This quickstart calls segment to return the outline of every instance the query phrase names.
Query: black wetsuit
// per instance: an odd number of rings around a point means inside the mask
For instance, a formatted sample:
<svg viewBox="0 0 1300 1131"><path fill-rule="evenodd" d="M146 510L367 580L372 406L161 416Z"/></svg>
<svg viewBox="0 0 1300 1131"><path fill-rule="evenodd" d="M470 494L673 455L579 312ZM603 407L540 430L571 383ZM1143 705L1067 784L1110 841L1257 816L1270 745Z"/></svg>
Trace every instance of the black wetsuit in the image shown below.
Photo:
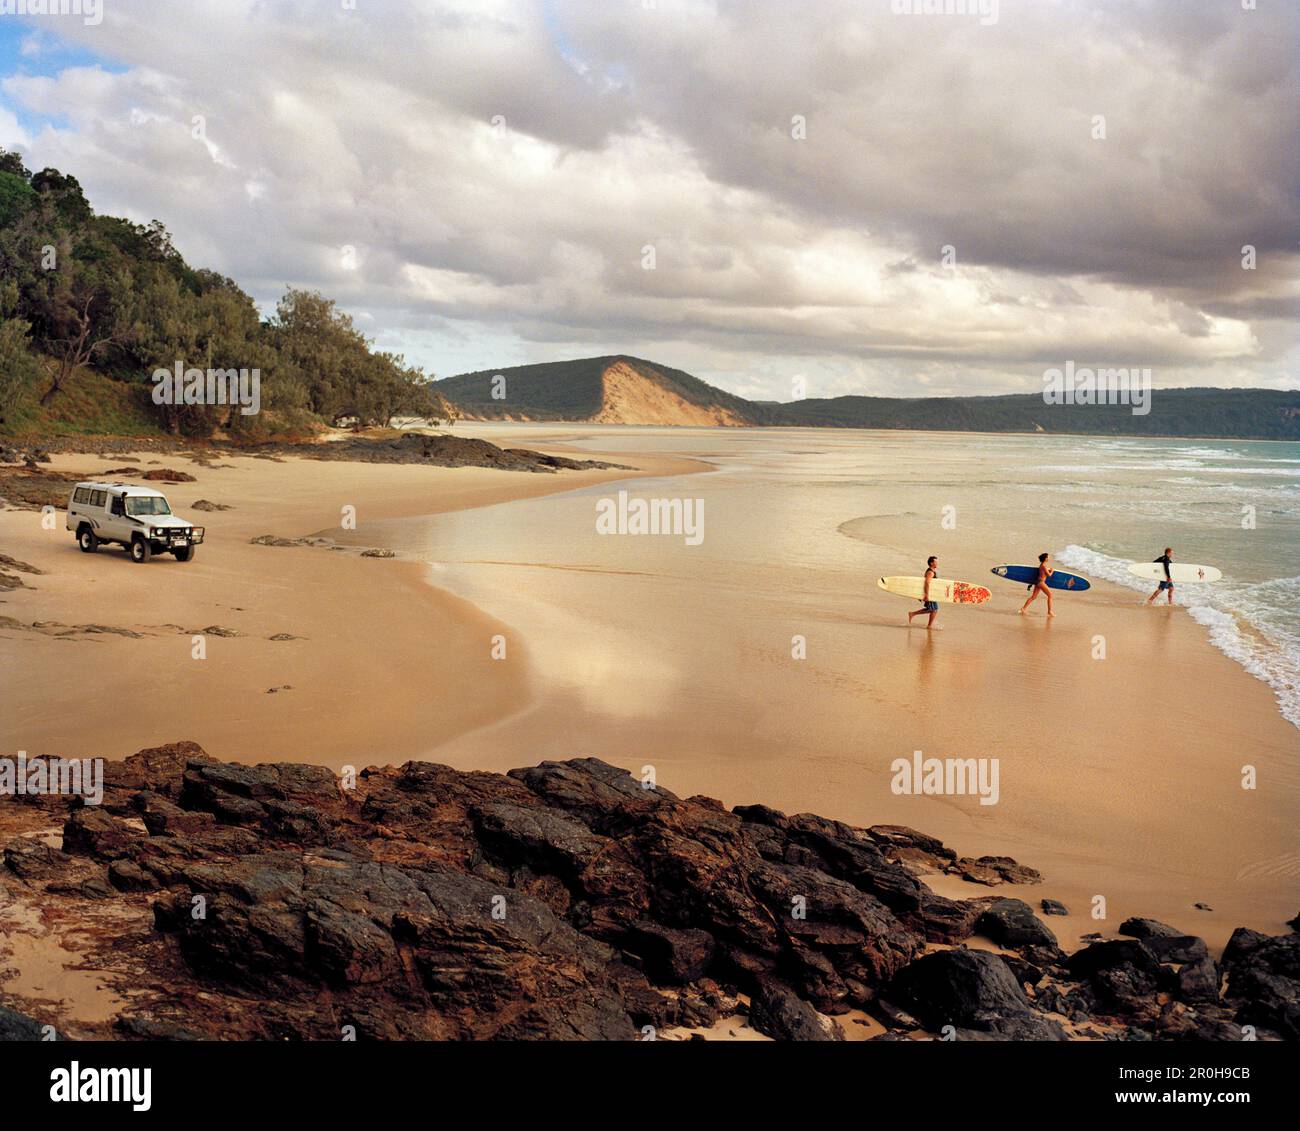
<svg viewBox="0 0 1300 1131"><path fill-rule="evenodd" d="M1157 564L1164 565L1165 579L1159 583L1159 590L1165 590L1173 587L1172 577L1170 567L1172 563L1169 555L1162 555L1153 561Z"/></svg>

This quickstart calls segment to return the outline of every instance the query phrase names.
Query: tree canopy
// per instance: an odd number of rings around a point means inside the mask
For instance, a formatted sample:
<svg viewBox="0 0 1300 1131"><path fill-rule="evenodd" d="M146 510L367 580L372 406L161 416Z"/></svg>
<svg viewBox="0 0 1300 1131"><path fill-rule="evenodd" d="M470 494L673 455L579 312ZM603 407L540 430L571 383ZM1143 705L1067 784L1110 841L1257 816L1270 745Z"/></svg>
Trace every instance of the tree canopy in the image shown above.
<svg viewBox="0 0 1300 1131"><path fill-rule="evenodd" d="M0 375L0 420L23 394L38 395L41 406L54 404L77 373L88 366L133 388L167 431L203 437L222 427L233 436L257 437L277 428L300 429L314 424L383 426L399 415L450 421L454 410L432 387L432 378L393 353L378 351L331 299L310 291L289 288L271 318L263 321L252 298L227 277L186 263L161 221L145 225L94 213L76 179L51 168L31 174L17 154L0 150ZM181 362L185 368L259 371L261 382L261 418L240 414L236 405L152 404L153 373Z"/></svg>

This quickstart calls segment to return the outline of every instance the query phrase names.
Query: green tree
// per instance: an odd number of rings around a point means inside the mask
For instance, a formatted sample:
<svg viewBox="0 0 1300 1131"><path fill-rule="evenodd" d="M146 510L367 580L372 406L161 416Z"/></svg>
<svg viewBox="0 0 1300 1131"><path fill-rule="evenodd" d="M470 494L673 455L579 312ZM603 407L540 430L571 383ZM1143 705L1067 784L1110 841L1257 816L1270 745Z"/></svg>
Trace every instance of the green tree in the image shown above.
<svg viewBox="0 0 1300 1131"><path fill-rule="evenodd" d="M16 397L45 371L47 383L39 403L51 404L81 367L92 366L120 380L153 388L152 375L157 369L257 370L261 378L261 406L274 418L270 424L239 412L237 405L159 405L160 422L172 432L203 437L222 427L237 435L261 435L281 424L382 425L401 415L450 420L453 411L425 374L397 355L377 351L333 301L313 291L288 289L272 317L263 323L253 300L227 277L187 265L161 221L141 225L122 218L94 215L76 179L51 168L30 174L17 154L0 150L0 270L6 305L0 315L6 371L4 396Z"/></svg>
<svg viewBox="0 0 1300 1131"><path fill-rule="evenodd" d="M129 315L133 295L132 280L128 266L115 257L80 259L75 254L61 260L58 269L46 273L50 276L45 313L46 327L39 345L57 361L50 385L41 398L41 405L48 404L77 369L89 363L111 346L124 344L131 334Z"/></svg>
<svg viewBox="0 0 1300 1131"><path fill-rule="evenodd" d="M20 318L11 317L17 305L18 287L10 280L0 287L0 421L1 423L17 401L38 379L41 371L39 362L30 350L29 324Z"/></svg>
<svg viewBox="0 0 1300 1131"><path fill-rule="evenodd" d="M270 329L276 353L276 380L297 391L306 408L328 422L336 425L355 412L355 388L364 379L369 360L369 350L364 336L356 330L349 316L338 311L335 302L317 293L290 288L279 302Z"/></svg>
<svg viewBox="0 0 1300 1131"><path fill-rule="evenodd" d="M36 193L25 178L15 173L0 170L0 225L9 224L30 209L36 198Z"/></svg>

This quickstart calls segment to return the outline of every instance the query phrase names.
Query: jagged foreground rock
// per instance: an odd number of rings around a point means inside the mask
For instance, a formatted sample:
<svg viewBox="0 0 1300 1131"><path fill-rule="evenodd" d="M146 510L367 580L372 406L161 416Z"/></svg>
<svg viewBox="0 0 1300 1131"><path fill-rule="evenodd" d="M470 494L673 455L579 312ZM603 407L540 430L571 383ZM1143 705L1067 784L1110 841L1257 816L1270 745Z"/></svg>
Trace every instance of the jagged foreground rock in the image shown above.
<svg viewBox="0 0 1300 1131"><path fill-rule="evenodd" d="M462 772L428 762L364 771L350 790L327 768L297 764L245 766L214 761L193 743L180 743L107 764L104 806L71 808L61 799L0 800L9 899L39 898L101 938L94 960L125 1000L107 1035L150 1038L455 1039L635 1039L670 1028L707 1026L737 1010L739 994L752 997L751 1022L769 1035L790 1039L842 1039L835 1015L863 1009L886 1025L888 1037L948 1033L960 1039L1064 1039L1068 1036L1240 1039L1242 1023L1267 1036L1295 1037L1300 1026L1300 937L1237 931L1219 969L1201 941L1145 919L1124 924L1135 937L1098 943L1067 957L1025 902L997 897L955 901L934 895L915 875L918 864L989 883L1036 880L1036 873L1006 858L959 859L938 841L897 825L860 829L822 818L675 796L590 757L497 774ZM979 930L1012 954L953 948ZM64 820L61 850L36 836L53 821ZM21 1019L9 1014L0 1035L31 1032Z"/></svg>

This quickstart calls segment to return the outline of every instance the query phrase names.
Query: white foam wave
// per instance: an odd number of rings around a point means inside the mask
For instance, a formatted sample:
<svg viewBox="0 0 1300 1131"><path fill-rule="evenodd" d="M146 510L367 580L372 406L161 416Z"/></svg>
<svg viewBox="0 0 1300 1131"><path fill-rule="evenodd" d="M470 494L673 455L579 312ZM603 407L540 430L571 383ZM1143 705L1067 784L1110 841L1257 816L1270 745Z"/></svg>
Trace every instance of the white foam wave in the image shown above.
<svg viewBox="0 0 1300 1131"><path fill-rule="evenodd" d="M1300 728L1300 639L1283 621L1300 601L1300 576L1251 585L1227 581L1211 585L1179 584L1177 593L1192 619L1207 629L1210 643L1274 690L1283 717ZM1130 562L1086 547L1071 544L1055 556L1060 563L1073 571L1147 594L1153 584L1128 572Z"/></svg>
<svg viewBox="0 0 1300 1131"><path fill-rule="evenodd" d="M1242 453L1218 448L1190 446L1184 447L1174 447L1168 450L1182 455L1205 459L1225 460L1245 458Z"/></svg>
<svg viewBox="0 0 1300 1131"><path fill-rule="evenodd" d="M1036 466L1037 471L1072 474L1087 473L1093 474L1110 471L1141 472L1184 471L1214 471L1225 472L1244 471L1248 469L1210 467L1200 458L1175 458L1134 460L1122 463L1048 464ZM1278 472L1282 474L1293 474L1289 472Z"/></svg>
<svg viewBox="0 0 1300 1131"><path fill-rule="evenodd" d="M1253 475L1286 478L1300 478L1300 469L1257 467L1203 467L1198 470L1204 473L1210 473L1240 475Z"/></svg>

